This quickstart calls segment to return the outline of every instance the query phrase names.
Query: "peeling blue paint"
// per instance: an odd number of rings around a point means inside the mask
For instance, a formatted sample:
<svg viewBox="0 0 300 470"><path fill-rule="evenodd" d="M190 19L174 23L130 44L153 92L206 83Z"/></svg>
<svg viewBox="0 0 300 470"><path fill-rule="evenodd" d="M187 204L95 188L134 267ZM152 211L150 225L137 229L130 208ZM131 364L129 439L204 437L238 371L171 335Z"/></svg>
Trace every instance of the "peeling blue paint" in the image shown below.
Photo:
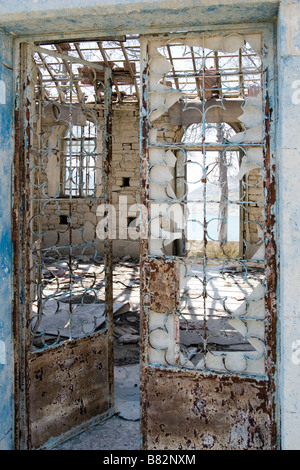
<svg viewBox="0 0 300 470"><path fill-rule="evenodd" d="M5 84L5 92L0 105L0 211L0 329L0 338L2 342L2 349L0 371L0 449L10 449L13 445L13 355L12 332L12 312L11 273L12 260L11 241L11 178L12 156L12 119L13 105L12 82L12 70L8 67L12 67L12 42L11 38L0 31L0 80L3 80Z"/></svg>
<svg viewBox="0 0 300 470"><path fill-rule="evenodd" d="M74 26L78 22L78 29L87 31L92 27L107 34L111 34L118 29L124 29L128 32L144 33L149 27L160 29L177 28L181 30L186 27L199 27L199 25L218 24L246 21L257 21L276 18L279 1L274 0L240 1L236 0L226 1L173 0L157 1L159 0L133 2L129 0L123 0L122 2L110 1L99 2L78 0L77 2L65 2L63 12L59 1L46 2L28 2L16 1L9 10L11 15L5 15L7 7L0 16L0 23L9 31L17 35L43 34L64 31L64 33L73 32Z"/></svg>
<svg viewBox="0 0 300 470"><path fill-rule="evenodd" d="M298 31L294 38L294 42L299 52L300 55L300 17L298 20Z"/></svg>

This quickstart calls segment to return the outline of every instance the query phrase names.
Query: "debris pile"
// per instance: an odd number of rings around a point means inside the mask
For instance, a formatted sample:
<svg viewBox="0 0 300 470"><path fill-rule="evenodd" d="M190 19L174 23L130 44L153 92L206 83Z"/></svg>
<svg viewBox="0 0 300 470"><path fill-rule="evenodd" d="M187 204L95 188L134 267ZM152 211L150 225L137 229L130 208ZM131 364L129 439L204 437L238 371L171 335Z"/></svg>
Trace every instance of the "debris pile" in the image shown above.
<svg viewBox="0 0 300 470"><path fill-rule="evenodd" d="M72 338L78 338L101 330L106 326L105 301L105 266L103 258L99 257L83 256L72 257L71 265L67 258L59 259L49 256L44 259L43 267L40 271L42 289L36 301L32 305L32 319L33 349L42 347ZM112 266L113 274L113 296L114 348L116 362L121 365L139 363L140 318L139 309L139 267L138 260L133 260L130 256L126 256L121 259L114 257Z"/></svg>

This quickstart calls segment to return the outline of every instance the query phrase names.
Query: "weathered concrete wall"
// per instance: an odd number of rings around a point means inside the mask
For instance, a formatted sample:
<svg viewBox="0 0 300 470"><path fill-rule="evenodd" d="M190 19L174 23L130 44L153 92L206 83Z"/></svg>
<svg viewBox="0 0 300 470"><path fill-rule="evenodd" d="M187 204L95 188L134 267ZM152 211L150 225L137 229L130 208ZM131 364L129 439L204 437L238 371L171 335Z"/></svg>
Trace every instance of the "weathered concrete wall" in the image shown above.
<svg viewBox="0 0 300 470"><path fill-rule="evenodd" d="M279 207L280 287L281 357L281 366L279 387L282 411L282 449L300 449L300 293L299 289L300 279L300 232L299 227L300 211L299 198L300 176L299 170L300 152L299 136L300 128L300 8L298 0L282 1L278 23L278 92L279 96L278 125L279 186L280 190L278 201Z"/></svg>
<svg viewBox="0 0 300 470"><path fill-rule="evenodd" d="M133 32L144 33L148 30L154 32L157 27L166 30L180 30L189 29L200 25L221 24L233 22L239 22L271 19L276 16L279 0L142 0L104 0L100 1L94 0L66 0L61 11L61 3L57 0L43 0L38 2L34 0L18 0L9 4L1 6L0 23L9 31L19 35L53 33L58 34L62 37L69 32L73 32L76 28L86 32L92 28L94 33L97 29L107 32L119 30L125 33ZM75 24L80 19L80 26Z"/></svg>
<svg viewBox="0 0 300 470"><path fill-rule="evenodd" d="M12 81L12 42L11 37L0 31L0 245L0 301L1 305L0 312L0 449L7 449L12 447L13 443L13 376L12 308L12 297L11 282L12 264L11 239L12 235L11 222L11 184L12 152L12 143L11 139L12 133L13 90Z"/></svg>

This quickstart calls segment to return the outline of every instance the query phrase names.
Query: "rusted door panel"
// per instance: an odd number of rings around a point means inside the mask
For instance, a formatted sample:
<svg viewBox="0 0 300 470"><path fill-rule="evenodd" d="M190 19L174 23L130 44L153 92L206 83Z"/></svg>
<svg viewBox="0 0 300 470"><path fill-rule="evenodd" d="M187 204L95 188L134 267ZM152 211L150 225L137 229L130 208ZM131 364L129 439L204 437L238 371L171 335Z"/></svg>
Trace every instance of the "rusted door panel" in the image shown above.
<svg viewBox="0 0 300 470"><path fill-rule="evenodd" d="M269 398L270 392L266 383L248 379L243 379L232 377L202 377L180 372L165 371L149 368L144 371L145 375L143 409L143 440L145 448L149 449L222 450L245 450L250 449L269 450L275 447L272 441L273 414Z"/></svg>
<svg viewBox="0 0 300 470"><path fill-rule="evenodd" d="M29 362L29 408L31 441L33 448L39 448L48 441L60 439L65 439L69 431L81 426L92 420L99 421L111 414L111 399L112 395L109 382L107 379L110 366L109 361L107 331L61 345L55 348L36 353Z"/></svg>
<svg viewBox="0 0 300 470"><path fill-rule="evenodd" d="M235 31L155 35L141 38L142 99L141 104L141 172L142 231L144 235L141 245L141 303L143 342L142 347L142 433L143 449L276 449L278 429L276 405L276 340L277 308L276 199L274 119L274 87L269 78L274 72L274 52L272 48L272 27ZM239 218L234 236L229 229L234 216ZM197 234L187 227L187 221L198 224ZM229 101L240 110L232 114ZM175 113L179 103L182 113ZM250 61L253 73L249 79Z"/></svg>
<svg viewBox="0 0 300 470"><path fill-rule="evenodd" d="M147 281L147 292L149 293L150 305L151 309L157 312L163 313L167 312L171 313L176 311L179 285L177 276L178 272L178 267L176 261L171 260L169 261L153 260L145 266L145 269Z"/></svg>
<svg viewBox="0 0 300 470"><path fill-rule="evenodd" d="M64 54L30 44L20 44L20 71L18 83L18 100L16 108L16 141L15 190L19 194L15 199L14 212L16 219L14 241L17 254L15 268L15 320L17 361L16 366L16 445L18 449L46 448L67 437L110 415L113 411L113 366L111 241L108 234L101 246L94 227L86 224L85 214L96 219L97 206L111 203L111 70ZM97 89L97 98L92 106L86 106L78 82L83 69L87 74L86 93L93 96ZM87 261L93 272L88 275L86 265ZM101 110L95 109L99 101ZM50 85L50 92L45 91ZM109 233L107 222L105 228Z"/></svg>

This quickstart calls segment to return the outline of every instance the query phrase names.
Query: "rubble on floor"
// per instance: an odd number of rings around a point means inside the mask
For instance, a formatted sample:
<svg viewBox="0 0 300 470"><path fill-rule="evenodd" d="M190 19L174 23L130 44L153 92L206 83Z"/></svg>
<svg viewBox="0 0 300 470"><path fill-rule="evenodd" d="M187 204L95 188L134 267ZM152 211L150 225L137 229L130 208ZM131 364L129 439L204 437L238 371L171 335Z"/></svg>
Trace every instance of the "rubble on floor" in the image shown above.
<svg viewBox="0 0 300 470"><path fill-rule="evenodd" d="M33 322L33 328L34 336L32 349L40 348L58 341L62 341L70 337L75 338L98 331L105 326L105 270L104 260L100 257L95 257L80 255L72 258L72 266L70 270L68 258L58 259L49 256L45 258L44 268L42 270L43 287L42 292L42 315L37 316L38 320ZM139 289L139 266L138 261L128 256L113 259L113 296L114 336L116 364L137 363L139 360L139 324L140 320L139 309L140 294ZM32 307L33 315L37 315L39 307L36 301ZM123 350L125 345L129 347L127 357Z"/></svg>

